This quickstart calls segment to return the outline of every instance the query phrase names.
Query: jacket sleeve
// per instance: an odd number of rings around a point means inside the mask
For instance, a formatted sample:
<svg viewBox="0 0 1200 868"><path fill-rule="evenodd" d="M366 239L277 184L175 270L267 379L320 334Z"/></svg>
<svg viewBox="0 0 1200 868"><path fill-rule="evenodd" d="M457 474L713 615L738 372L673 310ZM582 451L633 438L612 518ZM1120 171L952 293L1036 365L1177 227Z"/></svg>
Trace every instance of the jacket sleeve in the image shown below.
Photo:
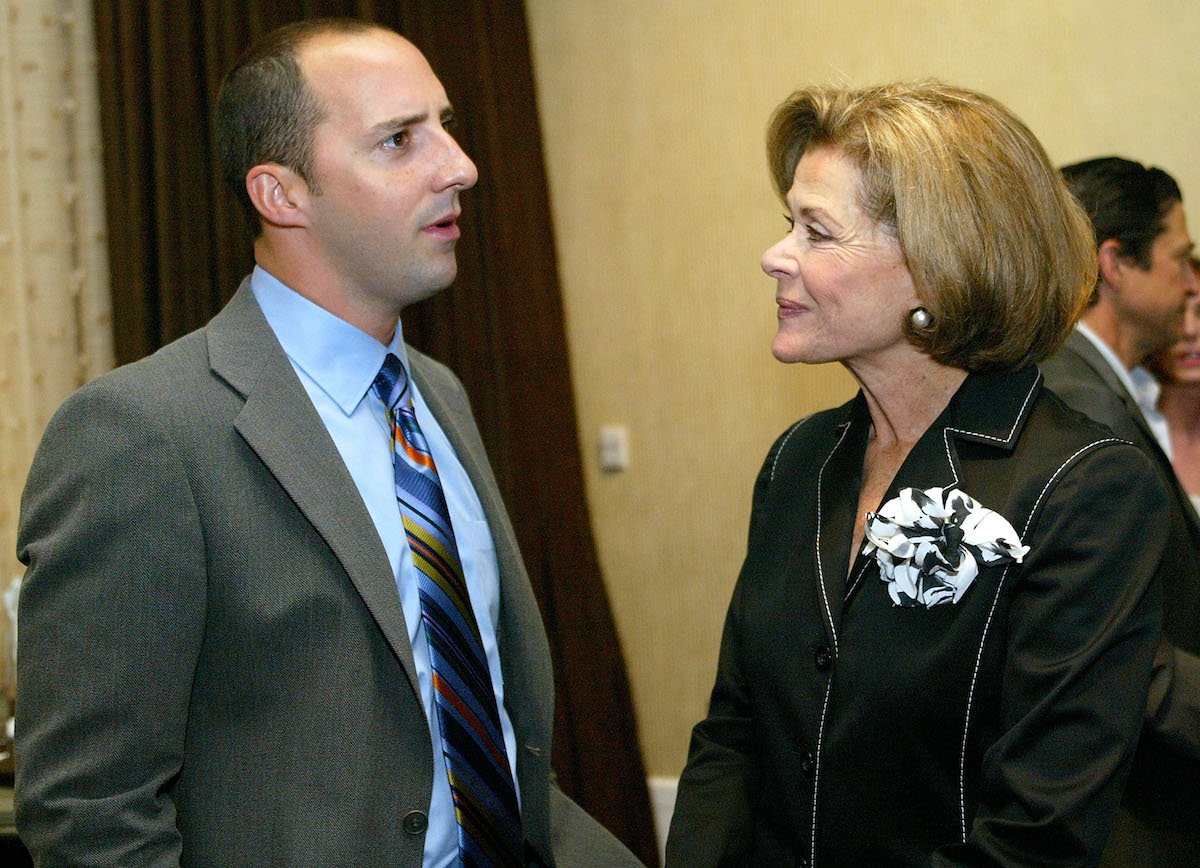
<svg viewBox="0 0 1200 868"><path fill-rule="evenodd" d="M978 807L965 842L933 853L933 865L1011 865L1094 864L1098 859L1114 819L1140 730L1151 663L1161 628L1161 587L1155 576L1165 548L1168 514L1165 492L1148 458L1133 446L1112 442L1092 449L1050 483L1024 537L1032 550L1012 578L1011 603L1001 628L1005 641L999 719L975 723L997 727L997 739L982 757Z"/></svg>
<svg viewBox="0 0 1200 868"><path fill-rule="evenodd" d="M23 497L17 554L27 566L20 602L15 807L19 833L39 864L178 865L181 844L168 787L181 768L192 678L203 632L206 576L203 535L186 474L163 421L132 400L120 380L105 377L75 394L52 419L34 460Z"/></svg>
<svg viewBox="0 0 1200 868"><path fill-rule="evenodd" d="M561 791L557 783L552 780L550 787L550 836L555 868L640 868L644 864L601 824Z"/></svg>
<svg viewBox="0 0 1200 868"><path fill-rule="evenodd" d="M1146 717L1146 727L1161 743L1173 751L1196 762L1200 762L1200 657L1178 648L1164 638L1159 644L1152 671Z"/></svg>
<svg viewBox="0 0 1200 868"><path fill-rule="evenodd" d="M1176 646L1168 636L1163 636L1154 661L1145 722L1148 732L1169 750L1195 761L1200 761L1200 658ZM1049 387L1070 405L1109 427L1118 436L1140 445L1144 450L1157 448L1133 420L1130 409L1121 398L1099 381L1075 357L1058 357L1043 366ZM1187 535L1186 527L1194 520L1177 515L1172 518L1179 525L1174 532L1180 537ZM1161 567L1166 571L1176 567L1170 560ZM1170 606L1172 601L1168 593L1164 605Z"/></svg>

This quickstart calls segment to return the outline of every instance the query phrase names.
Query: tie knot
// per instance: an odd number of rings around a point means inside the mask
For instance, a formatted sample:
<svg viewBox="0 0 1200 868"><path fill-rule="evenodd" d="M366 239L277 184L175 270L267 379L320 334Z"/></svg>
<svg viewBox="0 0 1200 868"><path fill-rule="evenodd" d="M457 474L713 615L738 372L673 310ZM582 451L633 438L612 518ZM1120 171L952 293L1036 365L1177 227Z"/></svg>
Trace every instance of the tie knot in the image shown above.
<svg viewBox="0 0 1200 868"><path fill-rule="evenodd" d="M374 381L373 386L375 392L389 410L394 409L400 402L408 386L408 378L404 366L395 354L388 353L380 370Z"/></svg>

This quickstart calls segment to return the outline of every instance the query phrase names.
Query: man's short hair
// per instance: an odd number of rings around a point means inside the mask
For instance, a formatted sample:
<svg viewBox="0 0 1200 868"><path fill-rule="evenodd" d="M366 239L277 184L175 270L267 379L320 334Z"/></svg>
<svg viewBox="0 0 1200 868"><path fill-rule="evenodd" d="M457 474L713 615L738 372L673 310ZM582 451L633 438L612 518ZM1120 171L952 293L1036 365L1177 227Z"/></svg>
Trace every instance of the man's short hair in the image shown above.
<svg viewBox="0 0 1200 868"><path fill-rule="evenodd" d="M1138 162L1114 156L1086 160L1062 167L1061 172L1073 194L1087 213L1092 222L1097 248L1111 238L1119 242L1122 256L1134 260L1143 270L1151 266L1151 249L1155 238L1165 230L1167 214L1175 204L1182 201L1181 191L1174 179L1162 169L1144 166Z"/></svg>
<svg viewBox="0 0 1200 868"><path fill-rule="evenodd" d="M269 32L253 44L225 76L218 97L216 113L217 144L225 179L237 198L252 226L259 227L259 216L246 190L246 176L252 167L265 163L277 163L290 169L305 181L313 192L320 192L312 167L312 148L315 129L323 117L323 110L308 86L299 62L299 52L302 46L315 37L327 34L355 34L382 29L380 25L349 18L321 18L295 22Z"/></svg>
<svg viewBox="0 0 1200 868"><path fill-rule="evenodd" d="M1010 370L1045 359L1059 349L1082 311L1094 277L1096 255L1086 217L1033 133L1009 109L983 94L934 81L919 81L856 89L816 86L795 92L776 109L768 131L769 164L777 193L786 198L799 160L811 149L831 147L852 161L860 172L859 201L865 213L897 239L921 303L934 316L931 328L914 328L906 316L904 328L910 341L939 362L969 371Z"/></svg>

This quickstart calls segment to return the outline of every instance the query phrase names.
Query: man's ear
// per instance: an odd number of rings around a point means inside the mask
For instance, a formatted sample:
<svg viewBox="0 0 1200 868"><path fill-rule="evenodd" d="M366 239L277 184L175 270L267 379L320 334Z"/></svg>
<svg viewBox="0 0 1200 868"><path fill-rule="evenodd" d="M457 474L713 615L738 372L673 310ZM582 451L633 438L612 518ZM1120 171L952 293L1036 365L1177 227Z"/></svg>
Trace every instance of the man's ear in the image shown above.
<svg viewBox="0 0 1200 868"><path fill-rule="evenodd" d="M1111 238L1104 241L1099 247L1097 252L1099 273L1103 281L1113 287L1119 287L1124 272L1134 264L1124 254L1121 243L1116 239Z"/></svg>
<svg viewBox="0 0 1200 868"><path fill-rule="evenodd" d="M308 185L294 170L277 163L256 164L246 175L246 189L252 203L266 223L281 227L307 226L307 206L310 196Z"/></svg>

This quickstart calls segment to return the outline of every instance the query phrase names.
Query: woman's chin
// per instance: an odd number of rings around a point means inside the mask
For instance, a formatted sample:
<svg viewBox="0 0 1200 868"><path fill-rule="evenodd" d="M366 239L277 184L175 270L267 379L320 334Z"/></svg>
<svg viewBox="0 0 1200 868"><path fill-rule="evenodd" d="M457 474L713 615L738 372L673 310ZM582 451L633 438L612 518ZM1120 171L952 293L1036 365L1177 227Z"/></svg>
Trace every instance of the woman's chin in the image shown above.
<svg viewBox="0 0 1200 868"><path fill-rule="evenodd" d="M812 363L816 361L813 349L808 341L801 341L792 336L777 334L772 343L771 351L776 360L787 364L802 363Z"/></svg>
<svg viewBox="0 0 1200 868"><path fill-rule="evenodd" d="M1166 386L1191 390L1200 389L1200 370L1177 370L1172 375L1163 385Z"/></svg>

